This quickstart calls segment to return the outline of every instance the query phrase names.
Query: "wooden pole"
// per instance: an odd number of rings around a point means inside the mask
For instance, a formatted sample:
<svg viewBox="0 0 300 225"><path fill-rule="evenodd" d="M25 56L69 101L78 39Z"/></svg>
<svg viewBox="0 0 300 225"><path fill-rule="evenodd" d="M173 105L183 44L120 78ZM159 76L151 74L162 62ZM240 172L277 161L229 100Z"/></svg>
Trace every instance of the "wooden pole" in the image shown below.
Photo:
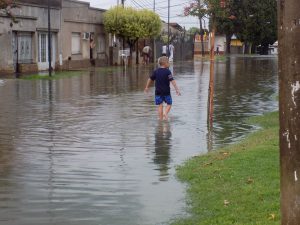
<svg viewBox="0 0 300 225"><path fill-rule="evenodd" d="M215 33L215 29L213 25L212 31L210 34L210 73L209 90L208 115L208 122L212 127L213 119L213 108L214 90L214 51Z"/></svg>
<svg viewBox="0 0 300 225"><path fill-rule="evenodd" d="M281 225L300 225L300 47L299 43L300 31L300 0L278 0L278 18L279 40L279 106L280 128L280 157L281 179Z"/></svg>
<svg viewBox="0 0 300 225"><path fill-rule="evenodd" d="M215 47L215 28L213 24L212 30L210 34L211 35L210 38L210 60L213 61L215 60L215 49L214 51Z"/></svg>

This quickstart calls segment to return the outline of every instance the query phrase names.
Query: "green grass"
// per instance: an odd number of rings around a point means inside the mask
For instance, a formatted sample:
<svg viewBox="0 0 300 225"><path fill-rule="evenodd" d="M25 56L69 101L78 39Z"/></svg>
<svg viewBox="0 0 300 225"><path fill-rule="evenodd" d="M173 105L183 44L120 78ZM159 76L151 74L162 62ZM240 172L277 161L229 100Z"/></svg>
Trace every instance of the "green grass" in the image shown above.
<svg viewBox="0 0 300 225"><path fill-rule="evenodd" d="M226 61L226 56L224 55L216 55L215 58L216 61Z"/></svg>
<svg viewBox="0 0 300 225"><path fill-rule="evenodd" d="M226 61L227 58L226 55L215 55L214 61L216 62L220 62L221 60L221 62ZM209 54L207 55L203 56L205 57L200 58L201 60L206 61L210 61L210 55Z"/></svg>
<svg viewBox="0 0 300 225"><path fill-rule="evenodd" d="M108 67L99 67L95 68L95 71L98 72L110 73L118 71L123 69L123 67L121 66L112 66Z"/></svg>
<svg viewBox="0 0 300 225"><path fill-rule="evenodd" d="M77 76L87 73L83 71L64 71L62 72L53 72L51 77L49 77L48 73L42 73L30 75L24 75L20 77L20 79L29 80L52 80L69 77L76 76Z"/></svg>
<svg viewBox="0 0 300 225"><path fill-rule="evenodd" d="M209 154L195 157L188 161L177 169L177 174L180 179L188 184L188 203L190 215L188 218L179 219L174 221L173 225L227 225L231 224L240 225L269 225L280 224L279 197L280 199L279 172L279 162L278 111L259 117L252 118L250 122L261 125L262 129L250 135L242 142L219 150Z"/></svg>

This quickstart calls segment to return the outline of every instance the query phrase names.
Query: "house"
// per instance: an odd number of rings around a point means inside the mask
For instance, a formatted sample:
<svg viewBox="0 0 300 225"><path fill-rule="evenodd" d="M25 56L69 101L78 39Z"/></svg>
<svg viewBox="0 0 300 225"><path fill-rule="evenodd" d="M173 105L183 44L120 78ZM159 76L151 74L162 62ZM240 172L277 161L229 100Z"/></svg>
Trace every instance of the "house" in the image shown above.
<svg viewBox="0 0 300 225"><path fill-rule="evenodd" d="M72 69L86 67L93 65L102 65L106 63L108 54L107 41L103 26L103 16L104 10L90 7L89 3L73 0L50 0L51 54L51 65L53 69ZM13 14L19 23L11 23L11 19L5 15L0 15L0 73L12 73L16 72L25 73L47 70L49 66L48 39L48 0L18 0L18 8L13 9Z"/></svg>
<svg viewBox="0 0 300 225"><path fill-rule="evenodd" d="M97 65L97 66L106 64L108 59L108 45L103 23L103 14L105 10L90 7L90 3L73 0L62 0L62 14L61 37L61 56L62 60L61 64L63 69L72 69L88 67L92 65Z"/></svg>
<svg viewBox="0 0 300 225"><path fill-rule="evenodd" d="M45 66L48 62L48 33L47 31L48 27L47 6L48 2L45 0L22 0L17 3L21 6L12 10L13 14L19 23L12 23L10 18L4 15L0 15L0 69L1 73L26 72L33 72L47 68ZM58 35L60 30L60 22L61 16L60 12L61 4L61 0L52 0L50 3L51 9L50 14L52 19L51 21L52 47L53 68L55 65L55 61L58 57L57 50L59 43Z"/></svg>
<svg viewBox="0 0 300 225"><path fill-rule="evenodd" d="M215 36L215 53L217 54L221 54L221 55L225 53L226 51L226 37L225 35L217 34Z"/></svg>
<svg viewBox="0 0 300 225"><path fill-rule="evenodd" d="M225 53L226 45L226 39L225 35L217 34L215 35L214 44L214 49L215 53L223 54ZM205 54L209 54L210 53L211 43L211 36L207 30L204 31L203 40L204 52ZM194 50L194 54L196 57L201 55L202 49L201 37L199 33L198 32L195 36L195 38L194 43L195 41Z"/></svg>
<svg viewBox="0 0 300 225"><path fill-rule="evenodd" d="M244 46L242 42L238 39L236 35L232 35L231 40L231 44L230 49L231 47L231 53L234 54L243 54L244 50Z"/></svg>
<svg viewBox="0 0 300 225"><path fill-rule="evenodd" d="M194 37L194 55L197 59L198 57L196 56L201 56L202 54L202 44L201 37L200 33L196 33ZM208 31L206 30L203 35L203 44L204 50L203 48L204 54L208 54L209 52L209 38Z"/></svg>

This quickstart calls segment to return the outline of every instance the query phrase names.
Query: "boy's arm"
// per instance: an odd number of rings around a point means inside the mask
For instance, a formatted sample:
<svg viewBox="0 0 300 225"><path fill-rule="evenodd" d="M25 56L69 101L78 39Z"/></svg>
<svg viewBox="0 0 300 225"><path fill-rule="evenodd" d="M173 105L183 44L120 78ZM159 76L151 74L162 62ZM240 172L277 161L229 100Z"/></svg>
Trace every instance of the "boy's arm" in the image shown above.
<svg viewBox="0 0 300 225"><path fill-rule="evenodd" d="M148 78L145 89L144 90L145 93L148 93L150 84L153 82L150 78Z"/></svg>
<svg viewBox="0 0 300 225"><path fill-rule="evenodd" d="M171 82L173 86L175 89L177 95L180 96L181 94L175 80L172 80Z"/></svg>

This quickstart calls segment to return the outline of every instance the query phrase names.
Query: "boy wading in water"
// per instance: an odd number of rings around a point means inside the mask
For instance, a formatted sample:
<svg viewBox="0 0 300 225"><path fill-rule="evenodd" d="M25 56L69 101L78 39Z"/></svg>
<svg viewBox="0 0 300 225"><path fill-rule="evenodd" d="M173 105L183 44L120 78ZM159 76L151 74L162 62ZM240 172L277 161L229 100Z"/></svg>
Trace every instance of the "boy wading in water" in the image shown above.
<svg viewBox="0 0 300 225"><path fill-rule="evenodd" d="M168 69L169 65L169 61L167 57L165 56L161 56L163 57L160 57L158 62L160 66L159 68L154 71L148 80L145 89L145 93L148 93L150 84L154 81L155 81L155 103L158 107L158 111L159 119L162 120L167 120L168 118L168 114L171 109L172 103L172 99L170 91L170 81L175 88L177 96L181 95L181 94L175 80L174 79L170 70ZM167 105L164 112L163 102L165 102Z"/></svg>

